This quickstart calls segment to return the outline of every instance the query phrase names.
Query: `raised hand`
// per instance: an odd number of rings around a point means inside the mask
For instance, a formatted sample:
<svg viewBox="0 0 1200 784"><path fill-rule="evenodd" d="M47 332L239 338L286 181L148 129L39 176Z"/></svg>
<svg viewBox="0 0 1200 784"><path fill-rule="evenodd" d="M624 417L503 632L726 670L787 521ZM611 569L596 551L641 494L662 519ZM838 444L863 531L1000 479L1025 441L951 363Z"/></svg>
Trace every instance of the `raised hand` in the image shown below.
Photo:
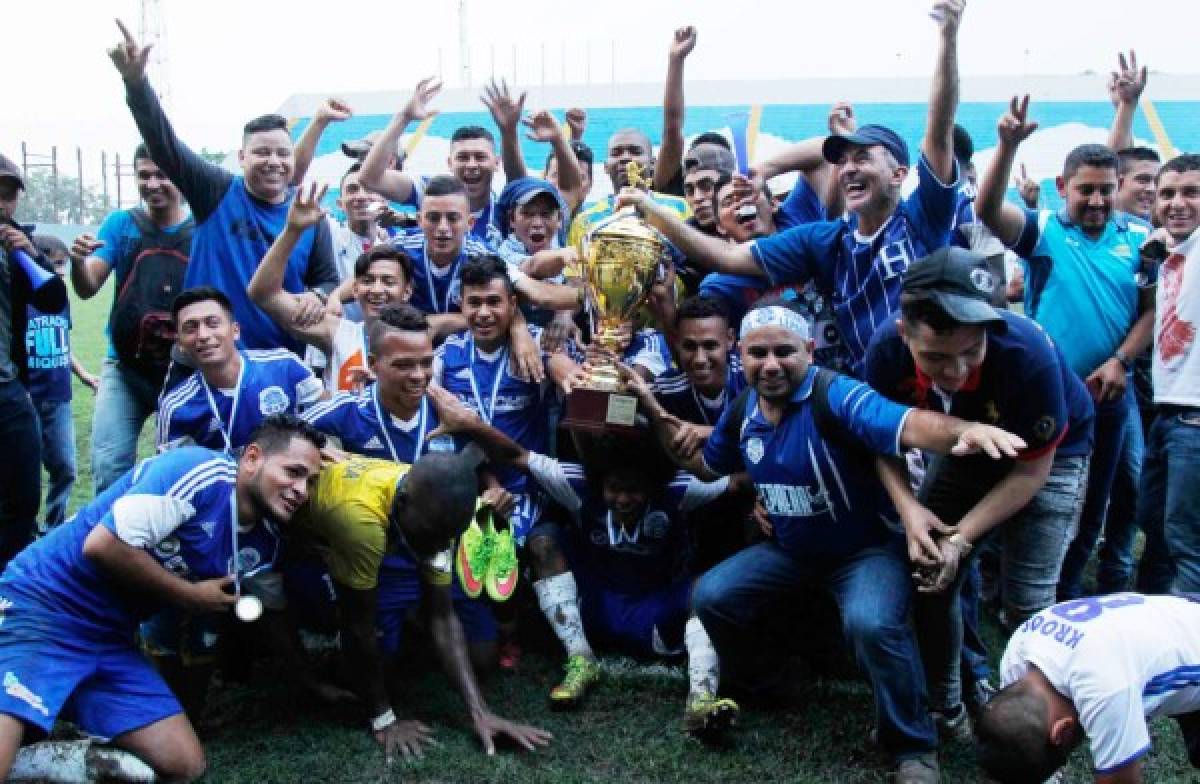
<svg viewBox="0 0 1200 784"><path fill-rule="evenodd" d="M332 122L338 122L346 120L353 116L353 110L347 103L339 99L330 97L324 100L317 109L314 118L315 121L327 123Z"/></svg>
<svg viewBox="0 0 1200 784"><path fill-rule="evenodd" d="M1147 79L1147 69L1144 65L1139 69L1135 50L1129 50L1128 59L1124 53L1118 53L1118 70L1111 72L1108 88L1110 98L1115 108L1121 104L1136 105L1146 85Z"/></svg>
<svg viewBox="0 0 1200 784"><path fill-rule="evenodd" d="M584 109L575 107L567 110L565 117L566 123L570 129L571 133L571 137L573 141L582 141L586 126L587 114Z"/></svg>
<svg viewBox="0 0 1200 784"><path fill-rule="evenodd" d="M81 263L87 258L95 253L95 251L104 246L105 242L98 240L95 236L85 233L76 237L68 251L68 255L73 263Z"/></svg>
<svg viewBox="0 0 1200 784"><path fill-rule="evenodd" d="M1036 180L1028 177L1025 164L1021 163L1019 167L1019 171L1014 177L1014 184L1023 203L1030 209L1037 209L1040 201L1040 183Z"/></svg>
<svg viewBox="0 0 1200 784"><path fill-rule="evenodd" d="M131 83L136 83L144 77L148 61L148 56L153 44L143 46L138 43L121 20L117 18L116 23L124 39L109 51L109 55L124 81Z"/></svg>
<svg viewBox="0 0 1200 784"><path fill-rule="evenodd" d="M417 84L411 97L403 109L403 113L409 121L422 121L436 115L438 111L430 108L429 104L442 88L442 82L435 77L427 77Z"/></svg>
<svg viewBox="0 0 1200 784"><path fill-rule="evenodd" d="M1000 141L1012 147L1016 147L1033 133L1038 128L1038 123L1028 121L1029 94L1022 96L1015 96L1011 99L1009 111L998 121L997 130Z"/></svg>
<svg viewBox="0 0 1200 784"><path fill-rule="evenodd" d="M669 52L669 58L681 60L686 58L694 48L697 40L697 32L695 26L686 26L675 30Z"/></svg>
<svg viewBox="0 0 1200 784"><path fill-rule="evenodd" d="M517 99L513 98L505 80L498 84L493 80L490 84L486 85L481 100L488 109L497 125L504 132L514 133L523 113L523 109L527 94L523 92Z"/></svg>
<svg viewBox="0 0 1200 784"><path fill-rule="evenodd" d="M307 190L307 195L303 186L297 189L296 194L289 208L287 216L287 226L291 229L298 231L303 231L317 224L326 213L320 205L328 190L328 185L322 185L312 182Z"/></svg>
<svg viewBox="0 0 1200 784"><path fill-rule="evenodd" d="M533 115L522 119L521 123L528 129L527 136L530 140L549 143L554 141L560 136L561 132L557 121L549 111L542 110Z"/></svg>
<svg viewBox="0 0 1200 784"><path fill-rule="evenodd" d="M966 0L936 0L929 14L938 23L943 34L953 34L958 30L965 7Z"/></svg>
<svg viewBox="0 0 1200 784"><path fill-rule="evenodd" d="M851 135L857 130L857 124L852 104L846 101L839 101L832 106L828 118L828 129L831 134L840 135Z"/></svg>

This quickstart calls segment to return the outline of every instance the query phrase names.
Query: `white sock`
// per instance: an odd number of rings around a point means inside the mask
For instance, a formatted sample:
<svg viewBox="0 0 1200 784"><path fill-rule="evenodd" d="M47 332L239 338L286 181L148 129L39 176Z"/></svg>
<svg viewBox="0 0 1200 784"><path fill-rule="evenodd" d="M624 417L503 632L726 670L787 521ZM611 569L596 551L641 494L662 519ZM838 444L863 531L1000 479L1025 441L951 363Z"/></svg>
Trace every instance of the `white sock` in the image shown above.
<svg viewBox="0 0 1200 784"><path fill-rule="evenodd" d="M594 654L586 638L579 608L577 586L572 572L565 573L533 582L533 587L537 596L540 608L565 648L568 656L581 655L590 659L594 658Z"/></svg>
<svg viewBox="0 0 1200 784"><path fill-rule="evenodd" d="M689 618L685 626L685 645L688 655L689 694L707 693L715 696L718 692L719 678L719 660L718 655L700 619L694 616Z"/></svg>

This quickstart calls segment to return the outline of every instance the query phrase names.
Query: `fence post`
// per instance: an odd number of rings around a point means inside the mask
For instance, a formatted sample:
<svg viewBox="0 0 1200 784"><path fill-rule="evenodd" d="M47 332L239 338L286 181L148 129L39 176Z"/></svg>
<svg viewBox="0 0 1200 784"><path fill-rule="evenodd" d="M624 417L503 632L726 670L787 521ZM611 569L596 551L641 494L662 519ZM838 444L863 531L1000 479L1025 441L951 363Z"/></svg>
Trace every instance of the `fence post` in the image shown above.
<svg viewBox="0 0 1200 784"><path fill-rule="evenodd" d="M106 151L101 150L102 188L102 193L104 208L106 214L110 209L110 205L108 185L108 175L107 156Z"/></svg>
<svg viewBox="0 0 1200 784"><path fill-rule="evenodd" d="M51 151L51 182L52 204L53 214L55 223L59 221L58 188L57 146L52 146Z"/></svg>
<svg viewBox="0 0 1200 784"><path fill-rule="evenodd" d="M84 224L84 192L83 169L83 160L81 148L77 146L77 166L78 188L78 206L77 223Z"/></svg>
<svg viewBox="0 0 1200 784"><path fill-rule="evenodd" d="M121 171L120 154L116 153L114 157L114 170L116 182L116 209L121 209L122 205L121 180Z"/></svg>

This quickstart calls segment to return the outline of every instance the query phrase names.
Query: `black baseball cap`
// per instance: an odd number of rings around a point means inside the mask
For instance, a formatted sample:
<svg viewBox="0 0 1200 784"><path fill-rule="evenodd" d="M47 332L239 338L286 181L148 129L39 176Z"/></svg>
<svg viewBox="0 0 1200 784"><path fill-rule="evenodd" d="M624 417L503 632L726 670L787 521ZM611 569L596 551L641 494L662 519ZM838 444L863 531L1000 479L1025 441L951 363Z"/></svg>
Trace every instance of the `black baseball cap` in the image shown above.
<svg viewBox="0 0 1200 784"><path fill-rule="evenodd" d="M1003 284L990 272L984 255L956 247L943 247L910 265L906 271L901 291L902 297L907 300L927 300L936 303L955 321L964 324L1005 326L1005 321L1001 311L990 305L996 286Z"/></svg>
<svg viewBox="0 0 1200 784"><path fill-rule="evenodd" d="M24 190L25 186L20 168L10 159L6 156L0 154L0 179L9 179L14 180L20 189Z"/></svg>
<svg viewBox="0 0 1200 784"><path fill-rule="evenodd" d="M683 162L683 169L685 174L700 170L714 170L723 174L731 174L737 170L737 162L733 152L709 142L709 145L692 150L685 155Z"/></svg>
<svg viewBox="0 0 1200 784"><path fill-rule="evenodd" d="M879 145L888 150L900 165L910 166L910 158L907 144L897 133L881 125L869 124L860 127L854 134L836 134L828 136L823 143L822 152L825 159L831 163L836 163L849 146L870 146Z"/></svg>

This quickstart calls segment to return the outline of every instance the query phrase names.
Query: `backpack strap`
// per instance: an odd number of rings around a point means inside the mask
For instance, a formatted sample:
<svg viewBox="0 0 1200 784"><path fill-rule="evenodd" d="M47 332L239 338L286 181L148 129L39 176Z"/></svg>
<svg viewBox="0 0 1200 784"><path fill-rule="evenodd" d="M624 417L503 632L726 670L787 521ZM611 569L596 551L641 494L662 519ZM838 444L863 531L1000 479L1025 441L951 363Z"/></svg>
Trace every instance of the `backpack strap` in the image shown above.
<svg viewBox="0 0 1200 784"><path fill-rule="evenodd" d="M747 414L752 387L745 387L730 404L726 420L725 435L736 444L740 439L740 433Z"/></svg>
<svg viewBox="0 0 1200 784"><path fill-rule="evenodd" d="M127 211L141 234L139 245L141 249L160 247L179 249L190 247L191 234L194 229L194 217L189 215L176 231L168 233L156 226L143 207L139 206Z"/></svg>

